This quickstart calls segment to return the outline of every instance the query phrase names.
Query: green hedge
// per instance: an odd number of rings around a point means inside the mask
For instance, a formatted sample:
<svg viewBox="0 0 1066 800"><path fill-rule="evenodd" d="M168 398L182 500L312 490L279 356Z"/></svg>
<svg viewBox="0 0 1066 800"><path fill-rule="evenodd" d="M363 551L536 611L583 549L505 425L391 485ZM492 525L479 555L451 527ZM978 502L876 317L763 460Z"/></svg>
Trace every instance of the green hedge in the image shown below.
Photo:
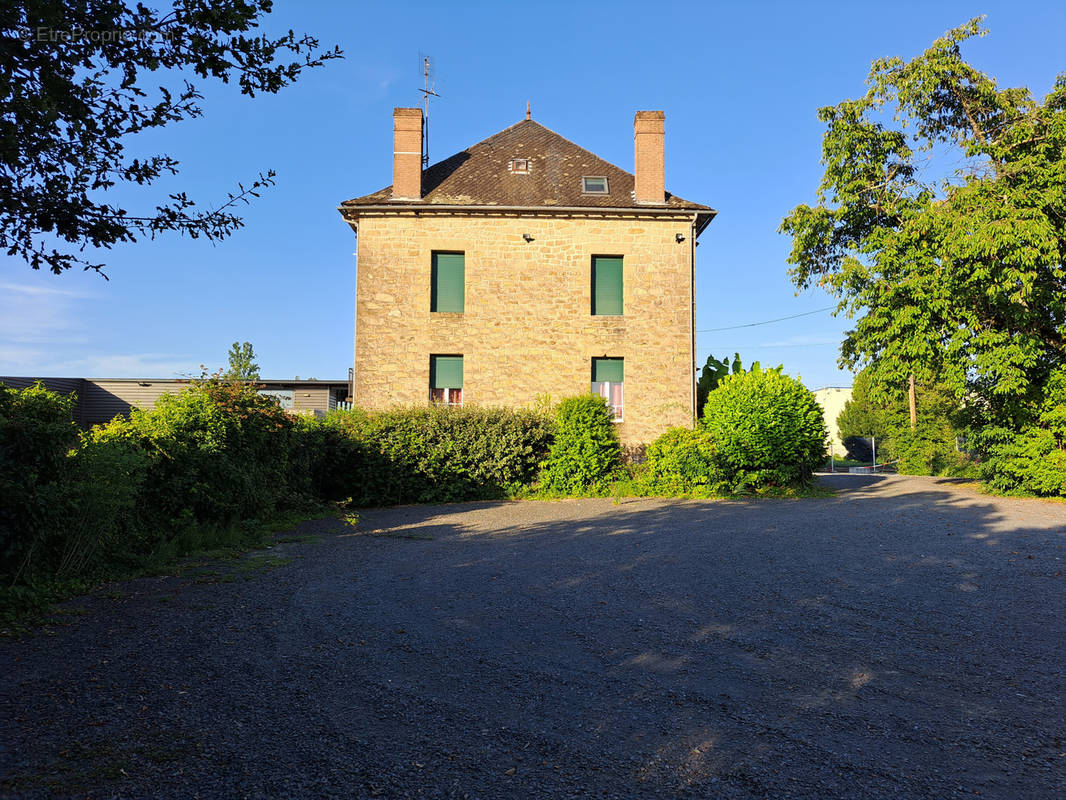
<svg viewBox="0 0 1066 800"><path fill-rule="evenodd" d="M179 394L161 396L155 407L80 433L70 417L75 398L48 391L39 385L25 390L0 389L0 578L6 585L32 583L38 578L72 578L118 571L203 547L250 544L261 535L252 521L268 519L280 512L341 500L362 506L500 498L534 483L551 439L552 421L546 414L510 409L429 407L379 412L335 412L323 421L290 416L252 386L214 378L198 382Z"/></svg>
<svg viewBox="0 0 1066 800"><path fill-rule="evenodd" d="M359 410L336 412L327 417L321 431L324 454L317 483L321 494L330 499L350 499L351 504L362 506L504 498L521 486L531 485L548 450L551 433L550 420L542 414L520 409L466 407L458 408L434 406L371 412Z"/></svg>
<svg viewBox="0 0 1066 800"><path fill-rule="evenodd" d="M7 389L0 384L0 573L10 581L18 577L26 577L36 556L50 549L53 534L67 513L66 481L69 473L68 453L78 442L78 430L71 418L74 400L49 391L39 384L24 390Z"/></svg>

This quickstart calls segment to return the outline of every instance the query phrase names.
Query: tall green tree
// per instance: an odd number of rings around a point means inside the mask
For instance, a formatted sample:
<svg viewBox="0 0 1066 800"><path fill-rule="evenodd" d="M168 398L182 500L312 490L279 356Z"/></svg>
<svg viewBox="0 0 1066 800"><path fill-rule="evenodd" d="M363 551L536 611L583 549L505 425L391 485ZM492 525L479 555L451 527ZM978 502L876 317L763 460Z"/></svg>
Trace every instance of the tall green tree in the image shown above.
<svg viewBox="0 0 1066 800"><path fill-rule="evenodd" d="M107 191L126 184L150 185L161 176L178 173L179 162L169 155L131 156L127 151L131 136L202 114L200 91L180 73L239 85L242 94L275 93L294 82L304 70L341 56L340 49L321 50L315 37L289 32L278 37L253 33L272 8L272 0L174 0L161 9L124 1L16 0L0 4L0 247L37 269L45 268L57 274L75 265L99 271L103 266L82 257L84 247L105 248L170 231L219 241L244 224L234 210L274 182L274 171L262 173L247 185L240 184L212 208L202 209L183 192L172 193L153 207L132 211L108 200Z"/></svg>
<svg viewBox="0 0 1066 800"><path fill-rule="evenodd" d="M911 62L892 57L873 62L865 95L818 111L827 128L823 140L824 173L814 205L798 205L783 222L782 231L792 236L791 278L801 290L817 283L840 299L839 310L857 319L842 345L840 364L851 369L868 366L875 386L904 386L911 372L923 383L945 385L984 420L1018 428L1034 420L1051 373L1066 360L1066 75L1060 73L1051 92L1040 102L1026 88L1001 88L994 79L962 60L960 44L986 34L979 17L949 32Z"/></svg>
<svg viewBox="0 0 1066 800"><path fill-rule="evenodd" d="M245 381L252 381L260 379L259 366L255 361L257 357L250 342L237 343L233 343L228 354L228 368L225 374L226 379Z"/></svg>

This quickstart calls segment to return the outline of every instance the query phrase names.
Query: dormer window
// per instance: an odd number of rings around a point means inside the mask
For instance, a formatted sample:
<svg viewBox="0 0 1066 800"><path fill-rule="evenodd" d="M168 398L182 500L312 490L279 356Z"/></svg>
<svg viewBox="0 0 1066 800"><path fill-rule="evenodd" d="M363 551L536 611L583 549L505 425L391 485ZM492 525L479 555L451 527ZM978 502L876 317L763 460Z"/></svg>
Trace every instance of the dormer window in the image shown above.
<svg viewBox="0 0 1066 800"><path fill-rule="evenodd" d="M608 194L608 183L606 177L582 177L582 191L586 194Z"/></svg>
<svg viewBox="0 0 1066 800"><path fill-rule="evenodd" d="M529 174L530 170L530 160L526 158L513 158L509 164L509 171L513 174Z"/></svg>

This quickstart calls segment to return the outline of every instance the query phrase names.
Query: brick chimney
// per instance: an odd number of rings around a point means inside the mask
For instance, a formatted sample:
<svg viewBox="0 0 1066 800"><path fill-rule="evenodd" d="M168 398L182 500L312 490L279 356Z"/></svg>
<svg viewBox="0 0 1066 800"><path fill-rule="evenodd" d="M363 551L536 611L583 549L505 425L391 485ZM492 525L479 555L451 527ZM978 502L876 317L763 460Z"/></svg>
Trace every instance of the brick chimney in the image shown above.
<svg viewBox="0 0 1066 800"><path fill-rule="evenodd" d="M394 159L392 199L413 200L421 199L422 156L422 108L394 108Z"/></svg>
<svg viewBox="0 0 1066 800"><path fill-rule="evenodd" d="M636 111L634 123L635 155L635 198L638 203L661 205L665 204L665 180L664 137L665 115L663 111Z"/></svg>

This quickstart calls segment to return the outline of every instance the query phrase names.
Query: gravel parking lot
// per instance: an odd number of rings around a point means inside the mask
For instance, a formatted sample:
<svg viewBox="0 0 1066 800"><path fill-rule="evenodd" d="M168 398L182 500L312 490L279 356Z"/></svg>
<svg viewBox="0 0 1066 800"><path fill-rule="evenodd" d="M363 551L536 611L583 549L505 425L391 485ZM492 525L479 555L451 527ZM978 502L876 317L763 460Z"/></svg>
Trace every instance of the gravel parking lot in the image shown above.
<svg viewBox="0 0 1066 800"><path fill-rule="evenodd" d="M306 524L321 539L283 543L240 568L128 582L67 604L69 624L28 638L0 641L0 795L11 797L367 797L1060 798L1066 795L1066 504L992 498L935 478L837 476L835 499L741 502L594 500L407 507L364 512L354 530L333 519Z"/></svg>

